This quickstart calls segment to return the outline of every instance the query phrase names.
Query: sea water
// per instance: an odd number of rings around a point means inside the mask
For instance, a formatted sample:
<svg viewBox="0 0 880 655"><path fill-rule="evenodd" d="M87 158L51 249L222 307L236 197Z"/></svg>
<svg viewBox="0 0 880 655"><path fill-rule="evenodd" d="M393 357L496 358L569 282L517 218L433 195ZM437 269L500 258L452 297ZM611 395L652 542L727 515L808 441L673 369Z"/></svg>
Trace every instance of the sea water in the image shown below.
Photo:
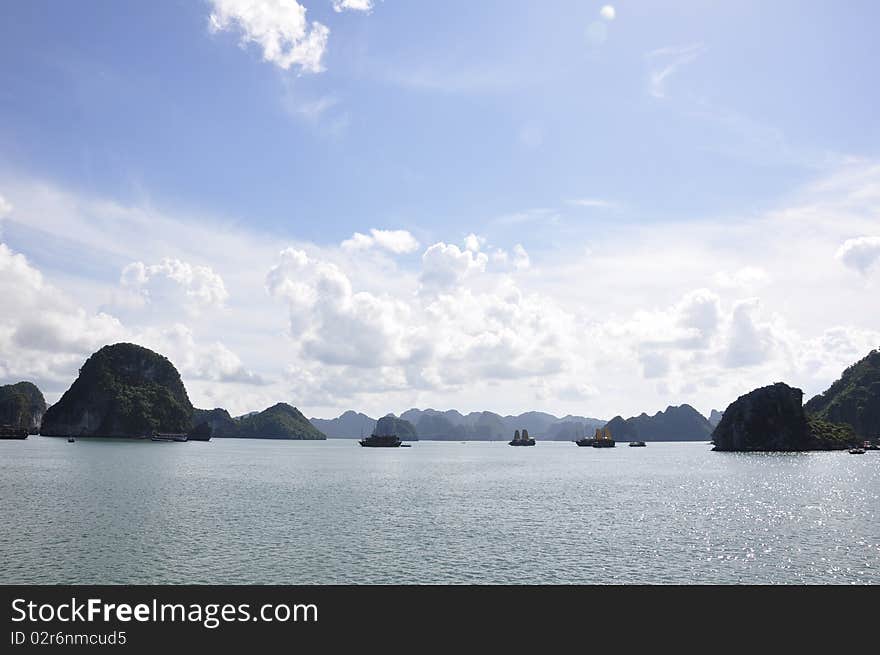
<svg viewBox="0 0 880 655"><path fill-rule="evenodd" d="M364 449L354 440L298 441L220 439L186 443L85 439L75 441L33 436L25 441L0 441L0 583L367 583L879 583L880 575L880 451L857 456L842 452L791 454L714 453L706 443L649 443L647 448L582 449L571 443L540 442L533 448L511 448L504 442L417 442L405 449Z"/></svg>

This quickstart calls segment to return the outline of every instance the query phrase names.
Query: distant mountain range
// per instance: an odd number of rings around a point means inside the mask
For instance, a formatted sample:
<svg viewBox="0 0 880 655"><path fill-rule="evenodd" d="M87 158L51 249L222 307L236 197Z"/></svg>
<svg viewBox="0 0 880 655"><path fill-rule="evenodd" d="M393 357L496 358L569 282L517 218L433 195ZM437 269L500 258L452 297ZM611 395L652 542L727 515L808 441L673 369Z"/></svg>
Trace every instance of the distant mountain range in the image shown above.
<svg viewBox="0 0 880 655"><path fill-rule="evenodd" d="M675 407L671 406L651 417L645 413L628 419L618 416L608 422L607 427L617 441L709 441L714 427L709 420L688 404Z"/></svg>
<svg viewBox="0 0 880 655"><path fill-rule="evenodd" d="M470 413L465 415L455 410L441 411L430 409L413 409L403 412L399 418L413 425L418 439L431 440L509 440L515 430L525 429L541 440L572 440L593 432L596 428L605 426L606 420L570 415L560 418L543 412L528 412L515 416L504 416L488 411ZM371 433L376 426L377 420L364 414L346 410L340 417L332 419L311 418L311 423L330 438L357 438Z"/></svg>

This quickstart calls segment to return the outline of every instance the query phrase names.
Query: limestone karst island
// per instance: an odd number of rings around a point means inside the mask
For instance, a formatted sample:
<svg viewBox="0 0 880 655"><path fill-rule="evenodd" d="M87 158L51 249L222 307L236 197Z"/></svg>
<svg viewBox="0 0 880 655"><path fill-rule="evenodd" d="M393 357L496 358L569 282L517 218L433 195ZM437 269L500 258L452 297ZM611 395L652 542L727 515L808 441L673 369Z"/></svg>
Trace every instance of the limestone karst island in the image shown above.
<svg viewBox="0 0 880 655"><path fill-rule="evenodd" d="M538 441L573 441L581 445L605 446L620 441L638 445L654 441L710 441L716 451L800 451L875 448L880 431L880 351L875 350L848 368L828 390L804 403L802 391L780 382L756 389L734 400L723 412L713 411L708 419L687 404L672 406L652 416L645 414L625 419L618 415L609 421L571 416L560 418L537 411L507 417L486 411L464 415L459 412L411 409L398 416L391 414L375 419L351 410L334 419L307 419L296 407L281 401L265 409L234 417L223 408L201 409L193 407L177 369L166 357L130 342L102 347L84 362L77 377L58 402L48 407L38 387L26 381L0 387L0 437L11 439L36 434L46 436L208 441L212 438L322 440L328 437L354 439L372 435L378 438L368 445L392 445L421 440L464 441L502 441L513 435L510 445L533 445ZM595 429L596 437L587 436Z"/></svg>

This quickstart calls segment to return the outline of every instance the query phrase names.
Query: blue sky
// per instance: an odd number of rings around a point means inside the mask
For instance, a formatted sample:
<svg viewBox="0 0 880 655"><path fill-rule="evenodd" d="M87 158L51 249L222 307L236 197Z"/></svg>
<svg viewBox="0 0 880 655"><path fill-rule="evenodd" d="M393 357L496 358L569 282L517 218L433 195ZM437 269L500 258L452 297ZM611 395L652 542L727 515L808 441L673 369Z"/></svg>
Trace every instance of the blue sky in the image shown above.
<svg viewBox="0 0 880 655"><path fill-rule="evenodd" d="M838 366L873 343L880 326L868 311L875 291L876 168L879 146L876 75L878 6L870 2L614 2L613 11L600 2L359 2L335 12L332 0L145 2L5 2L0 23L0 155L1 241L35 273L89 320L105 315L119 324L107 333L173 349L167 331L189 330L191 341L176 345L190 362L183 374L197 402L257 404L279 397L324 414L351 407L385 413L415 404L510 411L532 409L606 416L691 402L706 412L748 386L785 377L813 392L832 379ZM92 342L68 337L19 358L24 340L0 342L0 378L36 377L57 396ZM295 24L305 9L304 35L328 32L306 59L272 57L246 21L256 7L276 30ZM481 334L468 325L468 315L437 317L439 298L484 311L511 291L550 302L536 318L520 307ZM332 317L266 277L286 262L294 282L310 277L318 296L331 276L314 273L332 264L350 283ZM800 360L840 328L849 336L838 357ZM219 344L246 374L210 372L205 351ZM397 352L390 358L326 357L344 351L355 333L362 348ZM246 275L213 238L254 246L240 265L257 269ZM755 342L740 361L733 331L747 313ZM718 329L686 323L694 297L716 318ZM135 216L154 216L164 228L133 244ZM381 311L407 328L361 324L360 311ZM341 324L339 310L355 322L320 348L315 333ZM398 232L354 247L342 242L372 229ZM308 273L279 254L288 247L309 254ZM685 344L675 330L703 330L701 348ZM444 340L473 355L466 367L443 348ZM816 312L816 293L827 293L835 316ZM291 331L287 315L305 312L314 322ZM439 251L456 272L428 270ZM127 282L122 270L137 262L148 272ZM195 296L222 314L184 308ZM817 256L829 264L806 291ZM36 364L40 351L60 358L50 369ZM378 377L400 380L386 388L369 387ZM446 325L429 344L432 320ZM703 366L709 360L736 364L716 370ZM25 326L9 324L7 334L24 334ZM441 277L451 285L427 291ZM724 378L708 390L703 380Z"/></svg>

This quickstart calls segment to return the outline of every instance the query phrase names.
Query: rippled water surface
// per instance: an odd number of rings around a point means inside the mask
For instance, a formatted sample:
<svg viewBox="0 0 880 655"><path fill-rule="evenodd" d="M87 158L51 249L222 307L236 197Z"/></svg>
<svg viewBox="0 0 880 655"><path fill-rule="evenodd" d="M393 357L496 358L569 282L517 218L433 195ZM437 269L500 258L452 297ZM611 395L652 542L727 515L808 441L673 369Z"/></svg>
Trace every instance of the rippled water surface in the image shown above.
<svg viewBox="0 0 880 655"><path fill-rule="evenodd" d="M647 448L580 449L570 443L539 443L535 448L512 448L503 443L420 442L407 449L362 449L354 441L298 442L217 439L209 443L166 443L30 438L25 441L0 441L0 583L851 583L880 583L880 451L854 457L846 452L778 455L713 453L706 444L649 444Z"/></svg>

